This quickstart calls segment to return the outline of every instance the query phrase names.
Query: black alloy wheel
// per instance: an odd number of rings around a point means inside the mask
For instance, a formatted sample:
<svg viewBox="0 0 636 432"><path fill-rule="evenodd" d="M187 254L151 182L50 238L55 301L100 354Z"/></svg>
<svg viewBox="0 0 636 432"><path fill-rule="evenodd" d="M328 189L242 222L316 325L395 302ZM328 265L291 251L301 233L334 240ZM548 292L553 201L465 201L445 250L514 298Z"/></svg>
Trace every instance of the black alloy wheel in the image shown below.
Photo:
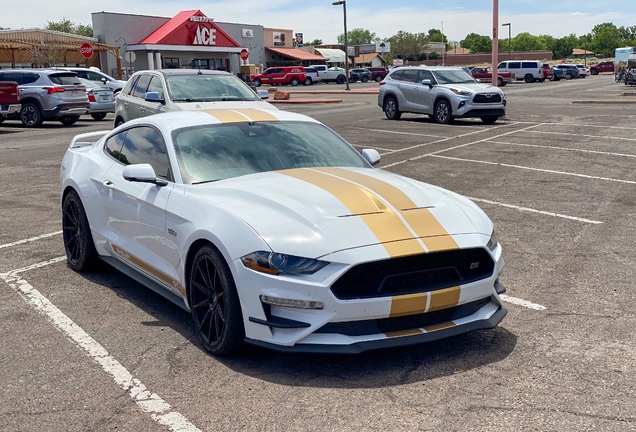
<svg viewBox="0 0 636 432"><path fill-rule="evenodd" d="M38 127L42 124L43 120L43 116L41 110L36 104L32 103L23 104L20 113L20 119L23 125L30 128Z"/></svg>
<svg viewBox="0 0 636 432"><path fill-rule="evenodd" d="M71 191L65 196L62 206L63 239L67 260L67 266L76 271L84 271L94 269L98 263L98 259L89 225L84 208L79 197L75 191Z"/></svg>
<svg viewBox="0 0 636 432"><path fill-rule="evenodd" d="M241 309L237 291L228 266L221 254L210 246L204 246L197 253L193 261L188 286L190 305L195 326L201 341L206 350L215 355L221 356L234 354L239 351L242 347L245 336Z"/></svg>
<svg viewBox="0 0 636 432"><path fill-rule="evenodd" d="M452 122L451 107L448 101L444 99L440 99L436 104L434 109L434 113L435 121L440 124L448 124Z"/></svg>
<svg viewBox="0 0 636 432"><path fill-rule="evenodd" d="M101 121L102 120L106 117L106 113L92 113L94 114L90 114L93 119L97 121Z"/></svg>
<svg viewBox="0 0 636 432"><path fill-rule="evenodd" d="M384 107L383 107L386 118L390 120L399 120L402 114L399 110L398 102L393 96L389 96L391 97L386 98L384 103Z"/></svg>

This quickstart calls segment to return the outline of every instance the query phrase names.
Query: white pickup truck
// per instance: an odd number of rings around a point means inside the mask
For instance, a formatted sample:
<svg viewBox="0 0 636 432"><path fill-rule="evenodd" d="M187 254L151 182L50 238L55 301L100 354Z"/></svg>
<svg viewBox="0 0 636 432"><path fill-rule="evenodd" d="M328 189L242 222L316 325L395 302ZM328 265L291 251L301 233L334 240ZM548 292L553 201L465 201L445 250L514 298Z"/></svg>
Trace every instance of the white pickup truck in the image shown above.
<svg viewBox="0 0 636 432"><path fill-rule="evenodd" d="M345 69L340 67L334 67L328 68L324 65L315 65L311 67L314 67L319 73L321 83L322 82L328 83L329 82L335 82L339 84L343 84L346 82L346 78ZM350 78L350 82L354 82L356 80L353 73L349 70Z"/></svg>

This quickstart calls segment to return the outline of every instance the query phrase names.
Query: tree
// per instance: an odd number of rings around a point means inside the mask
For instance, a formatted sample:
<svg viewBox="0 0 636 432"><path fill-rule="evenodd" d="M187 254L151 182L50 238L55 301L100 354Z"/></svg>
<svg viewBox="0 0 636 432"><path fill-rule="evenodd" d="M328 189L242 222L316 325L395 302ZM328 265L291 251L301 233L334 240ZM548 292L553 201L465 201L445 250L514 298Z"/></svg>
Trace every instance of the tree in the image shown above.
<svg viewBox="0 0 636 432"><path fill-rule="evenodd" d="M427 37L429 42L448 42L448 40L446 36L442 34L441 30L437 29L429 29L428 32Z"/></svg>
<svg viewBox="0 0 636 432"><path fill-rule="evenodd" d="M399 31L397 34L387 39L387 41L391 42L391 50L395 55L400 56L405 56L409 54L419 54L418 43L416 35L408 32Z"/></svg>
<svg viewBox="0 0 636 432"><path fill-rule="evenodd" d="M474 33L470 33L460 42L460 46L464 48L469 49L471 53L480 52L492 52L492 41L490 37L481 35ZM506 51L507 49L507 43L506 45Z"/></svg>
<svg viewBox="0 0 636 432"><path fill-rule="evenodd" d="M591 45L592 49L595 53L611 56L615 54L615 49L622 46L621 36L618 28L612 23L606 22L595 26L592 30L592 41Z"/></svg>
<svg viewBox="0 0 636 432"><path fill-rule="evenodd" d="M437 52L433 51L431 51L428 55L428 59L430 60L434 60L438 58L438 56Z"/></svg>
<svg viewBox="0 0 636 432"><path fill-rule="evenodd" d="M376 34L365 29L361 28L356 28L347 32L347 39L348 45L357 45L368 44L372 42L377 38ZM338 44L344 44L344 33L339 35L338 36Z"/></svg>
<svg viewBox="0 0 636 432"><path fill-rule="evenodd" d="M544 41L540 39L536 36L534 36L527 32L517 34L513 39L513 45L515 51L527 51L542 50L546 50L547 48Z"/></svg>
<svg viewBox="0 0 636 432"><path fill-rule="evenodd" d="M322 39L314 39L313 41L307 43L303 43L305 44L303 45L310 46L322 45L323 43Z"/></svg>
<svg viewBox="0 0 636 432"><path fill-rule="evenodd" d="M74 34L90 37L93 37L93 30L91 25L76 24L69 20L69 19L65 17L60 20L56 22L47 21L46 29L65 33Z"/></svg>

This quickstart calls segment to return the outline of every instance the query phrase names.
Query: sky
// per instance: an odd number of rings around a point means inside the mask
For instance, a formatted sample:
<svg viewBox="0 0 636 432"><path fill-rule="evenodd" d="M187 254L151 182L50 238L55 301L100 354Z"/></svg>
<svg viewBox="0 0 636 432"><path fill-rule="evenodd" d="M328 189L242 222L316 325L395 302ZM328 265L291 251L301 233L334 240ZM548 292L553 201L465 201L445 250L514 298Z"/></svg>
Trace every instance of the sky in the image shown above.
<svg viewBox="0 0 636 432"><path fill-rule="evenodd" d="M325 44L336 43L338 35L343 33L344 23L342 6L333 6L330 0L225 0L218 1L158 0L67 0L60 2L37 0L22 0L18 2L4 2L0 16L0 27L15 29L45 27L48 21L54 22L67 18L77 24L92 24L91 13L100 11L170 17L184 10L199 9L207 16L221 22L257 24L272 28L290 29L303 34L305 42L320 38ZM388 38L401 30L413 33L427 32L431 28L443 29L450 41L460 41L469 33L492 36L493 0L401 0L397 2L386 0L346 0L347 29L361 28L368 29L382 39ZM617 27L636 25L636 13L629 11L630 0L580 1L499 0L499 23L511 23L510 29L513 37L518 33L527 32L535 35L544 34L561 37L574 33L578 36L590 32L596 23L613 22ZM499 38L508 38L508 28L499 26Z"/></svg>

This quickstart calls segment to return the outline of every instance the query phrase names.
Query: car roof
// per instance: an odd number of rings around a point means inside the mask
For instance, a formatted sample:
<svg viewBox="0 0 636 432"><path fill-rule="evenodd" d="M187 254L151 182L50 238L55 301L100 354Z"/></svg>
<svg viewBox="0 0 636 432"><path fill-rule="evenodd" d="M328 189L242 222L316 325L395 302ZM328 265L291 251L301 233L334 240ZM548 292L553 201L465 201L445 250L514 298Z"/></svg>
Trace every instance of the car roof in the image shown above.
<svg viewBox="0 0 636 432"><path fill-rule="evenodd" d="M137 74L149 72L154 72L162 74L165 76L175 76L198 75L233 75L228 72L222 71L203 69L154 69L152 70L148 70L138 71L134 73Z"/></svg>

